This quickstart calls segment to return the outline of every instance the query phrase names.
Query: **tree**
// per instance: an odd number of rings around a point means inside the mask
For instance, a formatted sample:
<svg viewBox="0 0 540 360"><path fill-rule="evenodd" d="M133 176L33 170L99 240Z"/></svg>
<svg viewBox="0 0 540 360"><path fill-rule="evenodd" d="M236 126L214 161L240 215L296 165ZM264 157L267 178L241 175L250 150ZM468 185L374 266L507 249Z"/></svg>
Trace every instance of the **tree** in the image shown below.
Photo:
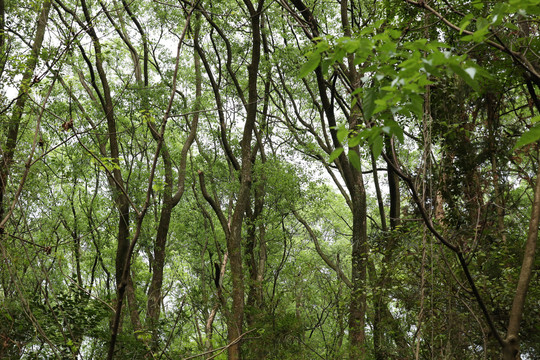
<svg viewBox="0 0 540 360"><path fill-rule="evenodd" d="M535 304L540 295L535 258L540 205L538 167L538 2L440 2L396 0L369 2L349 0L323 4L310 1L203 1L155 2L49 0L29 2L0 1L0 115L3 138L0 193L2 234L0 358L176 358L285 359L520 358L539 354Z"/></svg>

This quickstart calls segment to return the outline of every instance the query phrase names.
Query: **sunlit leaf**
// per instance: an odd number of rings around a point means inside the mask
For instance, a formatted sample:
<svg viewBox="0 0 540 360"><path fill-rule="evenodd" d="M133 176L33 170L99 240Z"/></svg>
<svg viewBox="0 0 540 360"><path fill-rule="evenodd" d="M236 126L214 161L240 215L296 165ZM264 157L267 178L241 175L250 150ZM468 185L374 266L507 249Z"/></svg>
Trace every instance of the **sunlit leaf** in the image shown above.
<svg viewBox="0 0 540 360"><path fill-rule="evenodd" d="M343 125L339 127L336 134L338 140L341 144L347 138L349 131Z"/></svg>
<svg viewBox="0 0 540 360"><path fill-rule="evenodd" d="M348 142L349 148L352 148L359 145L364 139L363 132L358 135L351 138L350 138Z"/></svg>
<svg viewBox="0 0 540 360"><path fill-rule="evenodd" d="M342 147L338 147L340 148L337 148L330 154L329 163L331 163L341 155L342 152L343 154L344 148Z"/></svg>
<svg viewBox="0 0 540 360"><path fill-rule="evenodd" d="M382 129L385 133L391 136L395 136L400 142L404 141L403 129L401 127L395 120L391 119L387 119L384 123L385 126Z"/></svg>
<svg viewBox="0 0 540 360"><path fill-rule="evenodd" d="M470 75L471 79L474 79L475 76L477 71L476 68L472 67L470 67L465 69L465 72Z"/></svg>
<svg viewBox="0 0 540 360"><path fill-rule="evenodd" d="M306 63L304 63L304 64L299 71L299 77L302 78L306 77L307 75L316 69L319 64L321 59L321 55L318 53L312 53L309 57Z"/></svg>
<svg viewBox="0 0 540 360"><path fill-rule="evenodd" d="M449 63L449 67L451 68L453 72L462 78L468 85L472 87L475 91L480 92L480 87L477 81L472 78L469 72L465 71L461 66L455 63Z"/></svg>
<svg viewBox="0 0 540 360"><path fill-rule="evenodd" d="M540 139L540 124L535 122L540 121L540 115L533 118L531 121L536 124L530 129L521 135L521 136L516 143L513 149L517 149L524 146L537 141Z"/></svg>
<svg viewBox="0 0 540 360"><path fill-rule="evenodd" d="M373 153L373 154L376 159L381 155L383 146L383 137L381 136L377 136L373 141L372 147Z"/></svg>
<svg viewBox="0 0 540 360"><path fill-rule="evenodd" d="M473 14L467 14L462 20L459 26L460 28L460 36L462 33L467 27L471 22L474 16Z"/></svg>
<svg viewBox="0 0 540 360"><path fill-rule="evenodd" d="M368 121L370 120L373 114L375 107L376 89L374 88L367 88L364 94L363 101L363 111L365 120Z"/></svg>
<svg viewBox="0 0 540 360"><path fill-rule="evenodd" d="M356 151L352 150L350 150L348 154L349 160L353 167L360 171L361 169L361 164L359 156Z"/></svg>

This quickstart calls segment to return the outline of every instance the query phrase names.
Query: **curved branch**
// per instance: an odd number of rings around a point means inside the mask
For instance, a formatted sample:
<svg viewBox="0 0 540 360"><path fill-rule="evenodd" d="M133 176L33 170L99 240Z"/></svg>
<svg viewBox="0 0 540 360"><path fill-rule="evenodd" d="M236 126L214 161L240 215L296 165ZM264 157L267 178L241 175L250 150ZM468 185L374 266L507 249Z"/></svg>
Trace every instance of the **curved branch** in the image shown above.
<svg viewBox="0 0 540 360"><path fill-rule="evenodd" d="M218 218L227 237L228 237L230 232L229 225L225 216L222 210L213 198L209 194L207 190L205 182L204 173L202 170L198 170L200 186L203 196L210 205L214 211Z"/></svg>
<svg viewBox="0 0 540 360"><path fill-rule="evenodd" d="M225 124L225 119L223 107L223 102L221 97L220 90L219 86L214 77L211 66L207 60L204 50L199 46L198 42L193 45L197 51L204 66L212 87L217 107L219 120L220 120L220 130L221 140L227 157L236 171L240 170L240 166L233 152L227 139L226 129Z"/></svg>
<svg viewBox="0 0 540 360"><path fill-rule="evenodd" d="M340 267L335 264L322 250L318 241L317 237L307 222L294 210L292 212L295 217L305 228L309 235L313 241L317 252L326 264L336 272L338 276L348 287L352 289L353 285L349 278L344 274Z"/></svg>
<svg viewBox="0 0 540 360"><path fill-rule="evenodd" d="M426 226L435 237L445 246L457 255L458 259L473 293L482 311L491 331L500 345L504 348L504 342L496 328L484 302L476 286L471 274L467 263L459 247L452 244L441 235L435 228L433 223L419 197L412 179L403 173L384 152L383 156L387 163L393 170L408 186L414 201L417 207L420 212Z"/></svg>

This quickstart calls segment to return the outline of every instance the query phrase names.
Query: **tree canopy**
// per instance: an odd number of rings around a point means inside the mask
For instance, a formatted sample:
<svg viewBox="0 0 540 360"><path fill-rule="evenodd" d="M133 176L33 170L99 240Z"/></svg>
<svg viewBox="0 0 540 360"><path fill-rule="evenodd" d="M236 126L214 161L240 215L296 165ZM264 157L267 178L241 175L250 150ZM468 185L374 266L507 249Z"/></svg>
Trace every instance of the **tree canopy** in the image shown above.
<svg viewBox="0 0 540 360"><path fill-rule="evenodd" d="M182 0L172 1L84 0L0 0L0 358L13 359L486 359L532 359L540 356L540 264L536 252L540 215L540 1L326 0Z"/></svg>

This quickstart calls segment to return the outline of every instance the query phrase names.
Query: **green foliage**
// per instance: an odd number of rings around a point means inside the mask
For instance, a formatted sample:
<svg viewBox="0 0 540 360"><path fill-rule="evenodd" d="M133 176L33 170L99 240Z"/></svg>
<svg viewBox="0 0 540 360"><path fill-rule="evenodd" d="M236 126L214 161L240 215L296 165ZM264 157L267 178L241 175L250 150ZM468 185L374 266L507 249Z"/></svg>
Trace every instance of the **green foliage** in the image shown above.
<svg viewBox="0 0 540 360"><path fill-rule="evenodd" d="M533 93L539 91L523 63L537 67L539 0L429 2L445 19L398 0L348 2L347 21L338 5L303 1L316 23L318 38L296 3L266 2L262 5L261 55L255 92L256 118L250 143L243 138L250 99L248 70L256 63L252 19L244 2L198 1L176 59L177 45L187 21L186 9L152 1L103 3L86 1L93 25L76 21L85 18L80 2L68 0L52 12L35 73L24 85L20 79L28 67L37 18L43 1L6 1L4 46L0 51L0 138L7 139L15 113L21 113L13 161L5 161L6 140L0 146L2 217L7 216L0 240L0 358L107 358L121 262L131 244L130 277L114 358L187 358L214 349L215 359L226 359L233 313L232 294L240 286L244 296L242 353L245 359L350 359L350 311L357 303L349 284L360 286L365 297L365 358L388 359L414 358L418 341L419 357L458 359L495 358L501 353L455 255L430 235L404 181L398 180L381 157L383 152L397 156L397 166L408 175L437 231L462 253L498 333L504 334L515 293L532 206L540 131ZM520 330L523 357L538 358L540 289L534 269ZM364 273L353 279L353 232L366 222ZM148 288L161 269L160 319L150 322ZM243 284L232 282L231 255L241 256ZM184 159L184 148L193 120L199 120L195 138ZM96 30L103 51L97 59L88 28ZM342 161L345 157L359 171L351 182ZM19 90L29 93L23 108L14 97ZM249 200L240 204L242 184L249 184ZM230 232L241 218L240 238L231 240ZM198 171L203 171L207 192L203 195ZM216 286L216 265L225 267ZM64 131L63 122L72 119L74 128ZM390 219L389 212L397 209L397 218ZM201 29L196 48L195 28ZM118 213L128 205L129 216ZM157 243L166 228L166 241ZM32 161L26 165L35 142Z"/></svg>
<svg viewBox="0 0 540 360"><path fill-rule="evenodd" d="M357 38L315 39L316 44L308 55L308 60L300 70L299 77L305 77L320 65L324 74L337 63L342 63L347 54L354 54L354 63L360 66L366 75L362 80L365 85L352 91L352 105L361 104L364 120L367 124L375 117L383 121L383 126L374 125L366 129L352 129L348 141L349 146L353 147L365 141L372 148L376 158L381 154L383 141L381 135L394 136L403 143L403 128L393 119L397 117L411 117L422 118L424 112L423 105L423 95L427 86L434 84L435 79L447 76L457 75L476 91L481 92L480 78L489 78L486 72L482 70L473 62L467 60L465 56L456 55L448 50L449 46L440 42L430 42L426 39L404 42L400 40L401 33L398 29L387 28L382 32L375 31L381 26L382 20L373 25L363 28ZM330 162L339 156L342 150L338 148L330 156ZM352 163L359 167L359 162L354 155L349 157ZM337 138L342 142L345 138L342 129Z"/></svg>
<svg viewBox="0 0 540 360"><path fill-rule="evenodd" d="M535 123L535 125L520 136L520 137L517 141L513 149L517 149L534 142L538 141L540 138L540 128L539 124L536 123L540 120L540 116L536 116L531 119L531 123Z"/></svg>

